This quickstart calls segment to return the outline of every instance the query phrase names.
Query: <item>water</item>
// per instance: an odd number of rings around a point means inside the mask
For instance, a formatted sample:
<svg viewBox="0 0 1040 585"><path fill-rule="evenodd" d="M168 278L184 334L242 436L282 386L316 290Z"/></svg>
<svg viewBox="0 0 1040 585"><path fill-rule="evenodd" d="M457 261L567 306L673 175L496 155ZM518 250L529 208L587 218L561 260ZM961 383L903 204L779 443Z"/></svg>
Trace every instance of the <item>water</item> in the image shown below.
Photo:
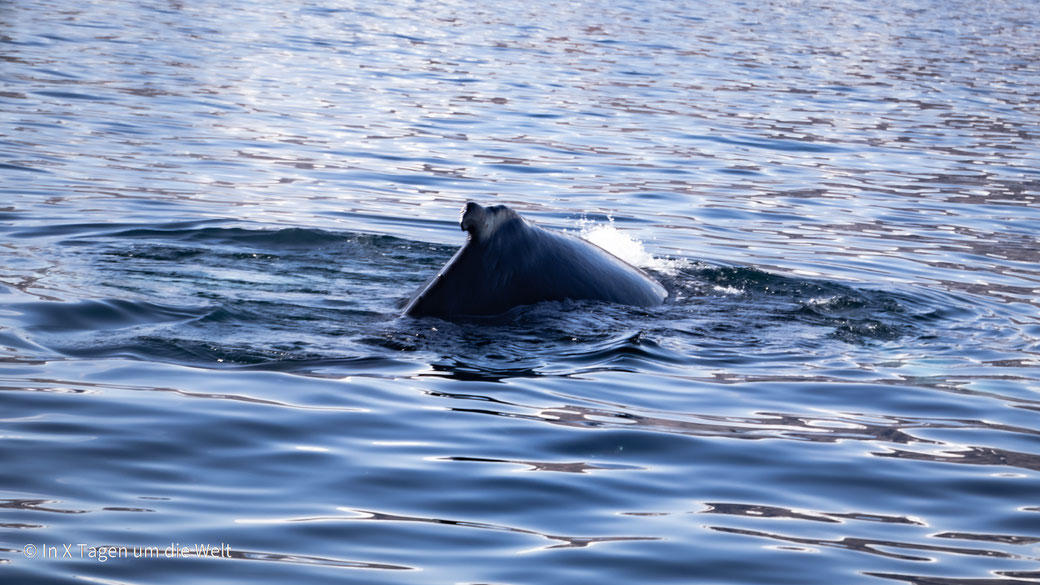
<svg viewBox="0 0 1040 585"><path fill-rule="evenodd" d="M178 583L189 581L400 583L1031 583L1040 581L1040 276L1037 234L1040 227L1040 33L1035 2L637 2L391 3L81 2L0 2L0 564L4 583ZM463 243L457 214L467 200L510 205L540 225L579 233L654 271L671 293L669 304L649 310L580 302L533 306L501 320L453 322L400 318L401 303ZM213 545L210 558L197 558L195 545Z"/></svg>

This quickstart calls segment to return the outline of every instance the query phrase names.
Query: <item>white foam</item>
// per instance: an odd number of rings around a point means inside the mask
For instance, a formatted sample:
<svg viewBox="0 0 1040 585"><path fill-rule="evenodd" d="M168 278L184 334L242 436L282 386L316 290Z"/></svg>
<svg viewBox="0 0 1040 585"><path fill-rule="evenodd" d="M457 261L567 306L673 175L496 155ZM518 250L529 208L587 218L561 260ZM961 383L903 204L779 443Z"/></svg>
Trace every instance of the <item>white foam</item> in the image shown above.
<svg viewBox="0 0 1040 585"><path fill-rule="evenodd" d="M731 295L735 296L743 294L743 291L737 288L730 286L720 286L716 285L712 287L712 290L718 293L726 295Z"/></svg>
<svg viewBox="0 0 1040 585"><path fill-rule="evenodd" d="M669 275L674 275L689 263L684 259L658 258L649 253L642 242L632 237L627 233L614 227L612 218L608 218L609 223L603 224L584 219L580 220L578 224L580 237L600 247L632 265L649 269Z"/></svg>

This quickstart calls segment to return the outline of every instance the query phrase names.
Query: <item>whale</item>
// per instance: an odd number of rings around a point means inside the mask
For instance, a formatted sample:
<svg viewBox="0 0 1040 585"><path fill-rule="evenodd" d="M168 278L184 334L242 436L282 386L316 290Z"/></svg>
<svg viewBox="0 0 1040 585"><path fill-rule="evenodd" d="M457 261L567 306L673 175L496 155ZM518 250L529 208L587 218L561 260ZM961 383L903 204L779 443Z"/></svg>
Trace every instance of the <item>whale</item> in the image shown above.
<svg viewBox="0 0 1040 585"><path fill-rule="evenodd" d="M538 226L505 205L484 206L469 201L462 211L460 226L467 234L467 241L442 268L414 293L405 306L403 315L411 317L431 316L444 318L499 315L517 307L548 301L588 300L642 307L652 307L662 304L668 296L666 289L650 275L596 245L572 235Z"/></svg>

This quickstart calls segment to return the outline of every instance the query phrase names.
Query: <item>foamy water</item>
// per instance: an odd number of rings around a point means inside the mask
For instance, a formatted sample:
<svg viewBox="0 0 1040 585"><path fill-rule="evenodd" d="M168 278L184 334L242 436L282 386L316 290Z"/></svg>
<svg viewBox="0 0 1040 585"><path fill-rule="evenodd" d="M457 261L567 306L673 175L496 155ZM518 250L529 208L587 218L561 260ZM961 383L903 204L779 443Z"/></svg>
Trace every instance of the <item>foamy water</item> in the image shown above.
<svg viewBox="0 0 1040 585"><path fill-rule="evenodd" d="M578 223L578 236L600 247L630 264L674 277L682 269L692 265L688 259L682 258L656 257L647 251L645 244L624 231L617 228L611 219L607 224L583 220Z"/></svg>

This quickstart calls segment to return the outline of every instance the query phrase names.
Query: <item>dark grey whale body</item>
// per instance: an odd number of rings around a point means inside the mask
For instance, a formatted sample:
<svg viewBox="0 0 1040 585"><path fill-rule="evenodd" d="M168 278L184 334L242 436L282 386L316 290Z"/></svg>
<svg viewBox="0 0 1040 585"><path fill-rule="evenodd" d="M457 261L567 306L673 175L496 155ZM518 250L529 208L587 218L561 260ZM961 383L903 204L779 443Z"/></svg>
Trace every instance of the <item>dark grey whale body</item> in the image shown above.
<svg viewBox="0 0 1040 585"><path fill-rule="evenodd" d="M469 201L463 212L461 228L468 233L467 242L444 267L413 296L403 312L408 316L481 316L501 314L514 307L555 300L597 300L629 305L648 307L661 304L668 295L663 286L646 273L593 244L573 236L539 227L525 220L513 210L505 206L484 207Z"/></svg>

